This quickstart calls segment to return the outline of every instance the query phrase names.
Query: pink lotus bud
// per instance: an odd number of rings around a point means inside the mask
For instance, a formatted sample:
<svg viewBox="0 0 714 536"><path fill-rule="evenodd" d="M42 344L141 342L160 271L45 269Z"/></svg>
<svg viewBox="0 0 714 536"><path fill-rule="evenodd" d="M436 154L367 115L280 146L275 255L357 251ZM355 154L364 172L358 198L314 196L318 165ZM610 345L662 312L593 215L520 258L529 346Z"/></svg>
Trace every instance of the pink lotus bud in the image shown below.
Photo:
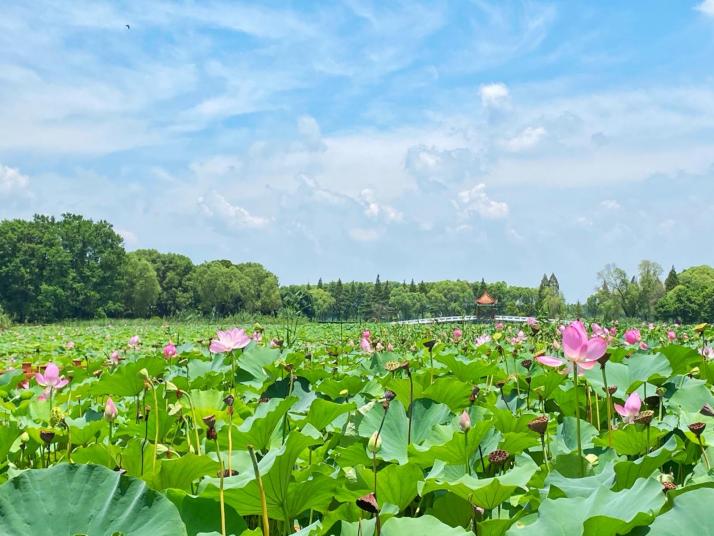
<svg viewBox="0 0 714 536"><path fill-rule="evenodd" d="M464 410L461 415L459 419L459 425L462 431L467 432L471 427L471 421L469 413L465 410Z"/></svg>
<svg viewBox="0 0 714 536"><path fill-rule="evenodd" d="M462 330L459 328L455 328L453 331L453 340L457 342L462 338L463 334Z"/></svg>
<svg viewBox="0 0 714 536"><path fill-rule="evenodd" d="M128 346L134 349L138 347L140 343L140 339L138 335L135 335L130 338L128 342Z"/></svg>
<svg viewBox="0 0 714 536"><path fill-rule="evenodd" d="M675 332L671 330L667 332L667 337L669 341L673 341L676 340L677 336Z"/></svg>
<svg viewBox="0 0 714 536"><path fill-rule="evenodd" d="M118 414L117 408L111 397L109 397L106 402L104 412L104 418L110 422L114 421Z"/></svg>

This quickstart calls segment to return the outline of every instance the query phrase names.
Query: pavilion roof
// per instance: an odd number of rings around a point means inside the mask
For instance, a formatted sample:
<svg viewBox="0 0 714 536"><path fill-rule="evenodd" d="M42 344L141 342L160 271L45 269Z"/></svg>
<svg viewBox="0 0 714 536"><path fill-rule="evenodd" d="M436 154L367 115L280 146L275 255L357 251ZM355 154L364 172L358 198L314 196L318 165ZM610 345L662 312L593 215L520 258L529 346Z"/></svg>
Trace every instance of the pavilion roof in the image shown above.
<svg viewBox="0 0 714 536"><path fill-rule="evenodd" d="M476 299L476 303L479 305L493 305L497 303L497 300L490 295L487 291L488 290L484 290L483 294L478 298Z"/></svg>

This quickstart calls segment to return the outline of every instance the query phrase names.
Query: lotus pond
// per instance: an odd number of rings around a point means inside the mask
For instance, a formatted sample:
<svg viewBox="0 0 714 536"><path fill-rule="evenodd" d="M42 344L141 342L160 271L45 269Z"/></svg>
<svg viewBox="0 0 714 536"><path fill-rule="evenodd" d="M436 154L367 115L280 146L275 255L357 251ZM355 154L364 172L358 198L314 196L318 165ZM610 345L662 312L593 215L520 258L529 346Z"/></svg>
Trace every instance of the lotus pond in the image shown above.
<svg viewBox="0 0 714 536"><path fill-rule="evenodd" d="M564 325L532 321L524 325L397 326L317 325L219 326L206 323L172 324L128 322L17 327L0 333L0 535L125 535L170 536L209 534L254 535L510 535L714 535L708 510L714 502L714 474L709 467L714 453L714 352L710 346L714 331L708 326L632 326Z"/></svg>

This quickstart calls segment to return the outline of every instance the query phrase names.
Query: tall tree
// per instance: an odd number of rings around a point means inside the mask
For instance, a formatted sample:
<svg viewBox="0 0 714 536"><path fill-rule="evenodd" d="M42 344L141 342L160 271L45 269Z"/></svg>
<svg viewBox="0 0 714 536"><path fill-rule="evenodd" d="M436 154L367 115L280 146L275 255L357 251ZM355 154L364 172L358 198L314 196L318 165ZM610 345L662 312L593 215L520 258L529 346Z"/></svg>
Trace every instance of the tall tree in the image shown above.
<svg viewBox="0 0 714 536"><path fill-rule="evenodd" d="M678 277L677 273L674 266L672 266L665 280L664 286L666 292L668 292L675 288L679 284Z"/></svg>

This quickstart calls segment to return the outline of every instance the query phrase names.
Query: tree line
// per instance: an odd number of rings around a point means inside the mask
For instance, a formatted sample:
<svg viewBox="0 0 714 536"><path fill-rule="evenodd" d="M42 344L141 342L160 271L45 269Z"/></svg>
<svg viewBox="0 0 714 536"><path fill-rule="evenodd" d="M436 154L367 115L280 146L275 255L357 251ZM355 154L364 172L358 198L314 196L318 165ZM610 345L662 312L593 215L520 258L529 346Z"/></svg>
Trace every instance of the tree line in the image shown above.
<svg viewBox="0 0 714 536"><path fill-rule="evenodd" d="M221 317L241 313L252 315L275 315L283 311L299 314L310 319L330 321L367 320L383 321L432 316L449 316L475 313L475 300L486 291L498 301L498 314L560 318L588 317L609 320L620 318L679 320L685 322L714 321L714 267L696 266L678 273L673 267L663 281L661 266L651 261L642 261L636 274L631 275L614 264L607 265L598 275L598 287L585 303L566 304L556 274L544 275L538 287L511 286L504 282L449 280L430 282L382 281L378 275L374 282L318 281L314 284L280 286L276 276L258 263L215 260L195 265L188 256L146 249L126 253L122 239L107 221L96 222L74 214L65 214L59 218L37 215L31 220L4 220L0 222L0 319L9 317L20 322L42 322L109 317L169 317L190 314Z"/></svg>

